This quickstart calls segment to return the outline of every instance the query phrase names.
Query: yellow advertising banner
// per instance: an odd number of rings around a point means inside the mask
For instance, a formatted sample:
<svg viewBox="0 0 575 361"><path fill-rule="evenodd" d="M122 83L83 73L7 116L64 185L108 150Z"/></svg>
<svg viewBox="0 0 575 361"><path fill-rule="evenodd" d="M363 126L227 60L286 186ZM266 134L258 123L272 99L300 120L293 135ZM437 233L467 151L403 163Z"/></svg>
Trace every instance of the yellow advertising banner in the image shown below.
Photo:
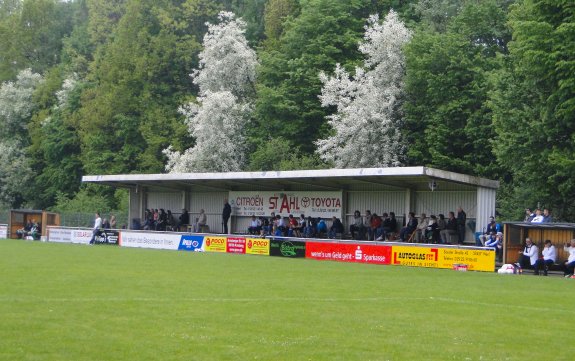
<svg viewBox="0 0 575 361"><path fill-rule="evenodd" d="M495 251L493 250L454 248L429 247L411 246L392 246L392 264L420 267L441 268L453 268L455 264L466 265L468 270L473 271L482 271L493 272L495 267Z"/></svg>
<svg viewBox="0 0 575 361"><path fill-rule="evenodd" d="M204 240L205 246L205 251L208 252L224 252L225 254L227 247L227 237L223 236L205 236Z"/></svg>
<svg viewBox="0 0 575 361"><path fill-rule="evenodd" d="M245 253L248 254L265 255L270 256L270 243L269 239L255 238L246 238L246 249Z"/></svg>

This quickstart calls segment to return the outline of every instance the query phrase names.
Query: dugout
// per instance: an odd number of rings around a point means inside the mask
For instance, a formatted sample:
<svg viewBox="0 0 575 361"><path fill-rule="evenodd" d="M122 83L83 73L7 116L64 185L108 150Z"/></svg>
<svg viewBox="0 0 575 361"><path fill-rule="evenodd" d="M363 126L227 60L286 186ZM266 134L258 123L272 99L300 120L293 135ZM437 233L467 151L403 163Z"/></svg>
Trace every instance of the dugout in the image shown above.
<svg viewBox="0 0 575 361"><path fill-rule="evenodd" d="M568 258L568 254L563 248L566 243L575 238L575 223L538 223L516 222L507 222L503 224L504 235L503 246L504 253L503 256L504 263L513 263L518 262L519 257L519 253L525 246L525 240L528 236L538 248L540 253L543 248L545 240L549 239L555 247L557 251L557 263L560 263Z"/></svg>
<svg viewBox="0 0 575 361"><path fill-rule="evenodd" d="M304 214L329 219L333 216L340 217L347 230L356 209L363 213L368 209L380 215L384 212L394 211L400 224L409 212L432 214L447 213L461 206L467 214L468 225L467 240L473 242L474 232L481 231L481 225L487 224L490 216L494 215L496 192L499 186L497 181L426 167L392 167L384 168L335 169L249 172L100 175L84 176L82 181L129 190L129 214L130 222L141 219L148 208L169 209L177 216L183 208L189 210L193 221L200 209L204 209L208 218L208 224L212 232L222 232L221 216L224 199L229 199L232 206L231 232L245 233L252 214L269 217L272 211L283 216Z"/></svg>
<svg viewBox="0 0 575 361"><path fill-rule="evenodd" d="M8 238L17 238L16 230L23 228L28 221L40 223L41 227L41 236L46 236L48 226L60 226L60 214L58 213L41 210L19 209L10 210L8 230L9 229Z"/></svg>

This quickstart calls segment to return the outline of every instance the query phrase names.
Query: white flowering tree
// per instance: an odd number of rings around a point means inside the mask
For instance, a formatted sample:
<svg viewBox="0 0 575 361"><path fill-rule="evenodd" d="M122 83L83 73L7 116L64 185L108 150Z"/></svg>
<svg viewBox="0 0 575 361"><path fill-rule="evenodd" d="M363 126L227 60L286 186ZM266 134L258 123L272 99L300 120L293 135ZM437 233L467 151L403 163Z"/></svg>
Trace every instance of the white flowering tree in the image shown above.
<svg viewBox="0 0 575 361"><path fill-rule="evenodd" d="M199 96L196 103L190 103L178 109L186 118L190 134L195 138L197 144L183 152L174 151L171 146L163 152L168 158L166 170L179 173L198 171L214 171L221 172L241 170L245 162L245 148L244 129L250 117L251 111L250 99L253 94L253 88L256 75L257 58L254 50L250 48L245 37L246 23L237 18L230 12L219 12L219 24L208 24L208 31L203 40L204 49L200 54L200 67L191 74L193 81L199 88Z"/></svg>
<svg viewBox="0 0 575 361"><path fill-rule="evenodd" d="M316 141L317 151L321 158L332 163L338 168L401 166L405 151L405 145L401 134L399 106L403 91L403 78L405 71L405 59L402 48L411 39L411 33L398 17L397 13L391 10L381 25L377 15L370 15L363 40L358 48L366 57L363 67L356 67L353 77L338 64L332 77L321 72L320 79L323 84L320 99L323 107L336 106L336 112L328 117L328 124L333 128L333 136Z"/></svg>
<svg viewBox="0 0 575 361"><path fill-rule="evenodd" d="M26 145L25 140L26 129L34 108L32 97L35 89L43 80L41 75L33 73L29 68L18 73L16 81L3 83L0 90L0 204L8 207L17 205L29 184L32 174L24 149Z"/></svg>

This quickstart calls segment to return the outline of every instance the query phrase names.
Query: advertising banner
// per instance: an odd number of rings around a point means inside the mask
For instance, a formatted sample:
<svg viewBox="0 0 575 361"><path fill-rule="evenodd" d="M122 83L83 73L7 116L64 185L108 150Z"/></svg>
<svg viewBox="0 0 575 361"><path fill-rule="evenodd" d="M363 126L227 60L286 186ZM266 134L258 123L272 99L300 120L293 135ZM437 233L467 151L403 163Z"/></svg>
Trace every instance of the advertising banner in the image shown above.
<svg viewBox="0 0 575 361"><path fill-rule="evenodd" d="M270 256L270 242L268 239L256 238L246 238L246 254L265 255Z"/></svg>
<svg viewBox="0 0 575 361"><path fill-rule="evenodd" d="M3 224L1 225L0 226L0 239L4 239L8 238L8 226L4 224Z"/></svg>
<svg viewBox="0 0 575 361"><path fill-rule="evenodd" d="M101 244L118 245L119 237L119 231L115 230L102 230L99 235L95 239L95 243L97 244ZM90 235L90 240L91 238L91 233Z"/></svg>
<svg viewBox="0 0 575 361"><path fill-rule="evenodd" d="M196 235L182 235L180 240L180 244L179 245L178 250L192 251L197 252L203 252L204 236Z"/></svg>
<svg viewBox="0 0 575 361"><path fill-rule="evenodd" d="M495 267L495 254L494 250L469 249L425 247L392 246L392 263L410 266L438 268L447 268L452 269L454 264L466 264L468 270L493 272Z"/></svg>
<svg viewBox="0 0 575 361"><path fill-rule="evenodd" d="M227 250L226 244L227 238L226 236L210 236L206 235L205 237L204 235L204 241L205 245L204 247L205 251L210 252L224 252L224 254Z"/></svg>
<svg viewBox="0 0 575 361"><path fill-rule="evenodd" d="M180 234L159 233L131 231L122 231L120 234L120 246L125 247L133 247L144 248L161 249L178 250L180 244L181 236Z"/></svg>
<svg viewBox="0 0 575 361"><path fill-rule="evenodd" d="M306 243L301 241L277 240L270 240L270 255L275 256L293 258L301 258L305 257L306 253Z"/></svg>
<svg viewBox="0 0 575 361"><path fill-rule="evenodd" d="M233 214L237 216L270 216L272 212L286 216L290 213L296 215L305 214L305 216L331 218L332 216L341 217L342 207L342 192L311 192L307 191L297 192L285 192L257 191L235 192L233 191L229 193L229 202L232 207Z"/></svg>
<svg viewBox="0 0 575 361"><path fill-rule="evenodd" d="M92 229L57 228L59 227L48 227L47 240L48 242L67 243L73 243L88 244L92 237Z"/></svg>
<svg viewBox="0 0 575 361"><path fill-rule="evenodd" d="M391 264L391 246L362 244L355 243L337 243L315 242L307 242L306 247L306 258L310 258L320 260L329 260L347 262L351 262L377 264Z"/></svg>
<svg viewBox="0 0 575 361"><path fill-rule="evenodd" d="M246 238L244 237L227 237L226 251L229 253L246 253Z"/></svg>

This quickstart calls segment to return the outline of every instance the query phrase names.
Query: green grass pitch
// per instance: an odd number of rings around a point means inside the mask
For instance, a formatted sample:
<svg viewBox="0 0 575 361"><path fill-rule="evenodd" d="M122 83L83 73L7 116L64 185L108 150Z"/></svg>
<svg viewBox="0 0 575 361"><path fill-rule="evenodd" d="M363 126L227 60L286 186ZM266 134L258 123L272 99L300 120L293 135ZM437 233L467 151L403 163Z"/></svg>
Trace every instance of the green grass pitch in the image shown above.
<svg viewBox="0 0 575 361"><path fill-rule="evenodd" d="M108 246L89 246L9 240L0 240L0 360L361 360L574 360L573 338L575 322L575 280L554 277L516 276L396 266L383 266L258 256L131 249Z"/></svg>

